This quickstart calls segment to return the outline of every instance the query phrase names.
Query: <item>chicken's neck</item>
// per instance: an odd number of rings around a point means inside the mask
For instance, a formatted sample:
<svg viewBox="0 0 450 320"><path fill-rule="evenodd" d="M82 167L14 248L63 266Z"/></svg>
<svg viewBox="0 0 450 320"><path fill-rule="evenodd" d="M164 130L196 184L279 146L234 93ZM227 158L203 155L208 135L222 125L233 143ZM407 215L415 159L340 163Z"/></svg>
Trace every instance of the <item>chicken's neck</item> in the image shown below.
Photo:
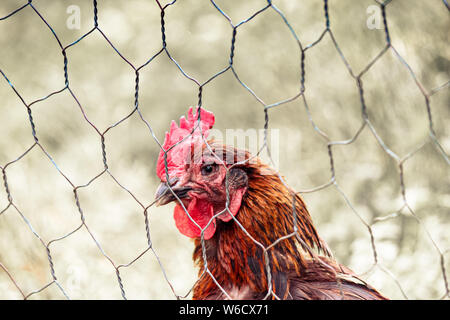
<svg viewBox="0 0 450 320"><path fill-rule="evenodd" d="M258 166L249 166L246 170L248 177L248 189L243 199L240 210L236 216L237 221L223 222L219 221L215 234L211 239L204 242L204 248L200 240L195 241L194 259L200 269L202 276L194 289L194 298L204 298L218 288L215 282L209 274L204 272L206 266L217 282L224 288L249 286L254 292L262 292L267 291L269 270L274 285L284 281L276 281L288 270L300 275L306 265L306 261L310 256L309 250L314 248L328 254L327 246L319 237L312 222L311 218L302 199L281 181L277 174L273 173L267 174L271 169L258 163ZM294 225L298 226L295 233Z"/></svg>

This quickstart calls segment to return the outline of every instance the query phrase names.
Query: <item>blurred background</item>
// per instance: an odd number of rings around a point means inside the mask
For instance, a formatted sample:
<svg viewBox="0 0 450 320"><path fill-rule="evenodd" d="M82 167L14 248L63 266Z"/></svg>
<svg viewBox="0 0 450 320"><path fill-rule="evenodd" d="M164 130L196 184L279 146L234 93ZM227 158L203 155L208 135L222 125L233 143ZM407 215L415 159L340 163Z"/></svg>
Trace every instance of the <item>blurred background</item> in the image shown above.
<svg viewBox="0 0 450 320"><path fill-rule="evenodd" d="M152 203L158 183L155 170L159 147L146 124L134 110L135 92L135 71L123 58L138 68L161 50L161 10L155 1L98 0L98 26L118 53L97 29L66 50L69 86L76 98L64 86L64 61L60 46L42 16L55 33L64 48L94 28L94 9L92 1L34 1L28 6L0 22L0 69L27 104L40 100L30 106L39 146L35 144L26 107L2 75L0 79L0 165L5 174L14 207L9 202L3 179L0 194L0 299L23 299L12 278L29 299L64 299L63 290L72 299L121 299L121 292L113 262L119 269L124 291L128 299L170 299L188 294L198 275L192 263L193 242L179 233L172 219L173 206L149 208L147 214L153 251L148 249L144 209ZM387 296L394 299L438 299L446 295L443 267L450 278L450 173L447 153L450 149L449 12L442 1L394 0L386 7L388 25L393 46L415 74L389 49L362 77L368 117L386 148L382 148L367 125L352 143L332 147L337 185L302 194L320 234L329 244L335 256ZM269 110L269 129L280 136L270 146L278 156L278 168L296 191L308 191L331 181L331 171L326 136L333 142L354 138L363 123L358 86L328 33L320 38L326 27L322 0L273 0L295 32L303 48L322 39L305 52L305 104L303 96ZM296 96L300 90L300 48L289 28L272 7L237 28L234 61L236 75L267 105ZM202 83L229 65L232 26L210 1L179 0L165 9L165 29L168 52L188 76ZM177 119L198 102L198 85L185 76L164 51L139 71L139 109L161 143L172 119ZM329 0L330 29L353 74L358 75L386 46L384 27L375 0ZM203 87L202 105L216 115L216 129L261 130L264 126L264 107L228 70ZM267 5L264 0L218 0L214 1L236 25ZM425 98L414 77L428 94L439 88L430 97L433 127L443 152L431 140ZM28 1L3 0L0 6L0 17L5 17ZM402 196L401 177L397 161L385 151L389 149L401 158L413 153L403 164L403 179L408 209ZM104 172L100 133L104 133L108 172ZM87 227L81 225L80 213L73 192L75 186ZM53 282L46 246L53 239L49 247L57 283ZM376 265L367 224L372 228L377 257ZM267 152L261 155L268 162Z"/></svg>

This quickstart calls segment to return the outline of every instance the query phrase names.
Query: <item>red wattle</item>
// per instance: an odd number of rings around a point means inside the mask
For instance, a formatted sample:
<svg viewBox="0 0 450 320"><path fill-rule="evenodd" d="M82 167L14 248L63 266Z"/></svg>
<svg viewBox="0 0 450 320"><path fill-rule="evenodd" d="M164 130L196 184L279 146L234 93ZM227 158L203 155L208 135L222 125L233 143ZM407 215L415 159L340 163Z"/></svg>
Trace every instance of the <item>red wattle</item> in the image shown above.
<svg viewBox="0 0 450 320"><path fill-rule="evenodd" d="M198 200L194 197L190 202L186 209L189 213L190 217L203 229L209 222L214 215L213 211L213 207L208 201L202 200ZM177 203L174 210L174 217L176 226L181 233L188 237L193 238L201 238L201 229L197 226L191 220L181 205ZM214 235L216 228L216 223L215 218L204 231L204 239L206 240L210 239Z"/></svg>

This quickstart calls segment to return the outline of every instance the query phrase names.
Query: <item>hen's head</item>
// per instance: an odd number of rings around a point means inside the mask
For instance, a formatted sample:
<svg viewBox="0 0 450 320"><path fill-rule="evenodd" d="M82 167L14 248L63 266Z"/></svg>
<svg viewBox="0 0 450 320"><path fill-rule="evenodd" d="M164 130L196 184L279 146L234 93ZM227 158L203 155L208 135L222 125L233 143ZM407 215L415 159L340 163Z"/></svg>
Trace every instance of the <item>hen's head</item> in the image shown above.
<svg viewBox="0 0 450 320"><path fill-rule="evenodd" d="M248 153L224 146L215 142L206 140L215 120L213 113L198 107L194 114L192 107L188 110L188 118L181 117L179 127L174 120L171 124L170 131L166 133L163 149L168 152L161 150L159 156L157 164L157 175L161 180L161 184L156 192L157 204L162 205L175 201L174 219L177 227L182 234L192 238L201 238L201 232L204 228L204 239L208 240L214 235L216 228L216 218L226 222L231 220L238 212L244 195L247 190L248 179L245 171L236 163L249 158Z"/></svg>

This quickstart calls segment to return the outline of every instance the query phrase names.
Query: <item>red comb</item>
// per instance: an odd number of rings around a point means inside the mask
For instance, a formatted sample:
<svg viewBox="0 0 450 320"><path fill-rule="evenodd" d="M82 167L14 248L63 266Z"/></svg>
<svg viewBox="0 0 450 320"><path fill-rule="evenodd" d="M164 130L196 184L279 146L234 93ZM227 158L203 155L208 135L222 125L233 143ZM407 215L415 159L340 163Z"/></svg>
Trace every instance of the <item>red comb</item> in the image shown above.
<svg viewBox="0 0 450 320"><path fill-rule="evenodd" d="M202 143L202 134L206 138L215 121L215 118L213 113L201 108L200 115L201 119L198 127L198 115L196 109L194 114L191 106L188 111L188 115L187 120L183 115L180 119L180 123L179 127L175 121L171 121L170 131L166 133L163 149L167 151L167 165L169 177L177 176L178 174L183 172L184 166L188 152L190 152L192 144ZM164 155L164 151L160 150L156 169L158 177L163 181L166 181L166 177ZM169 149L176 144L178 144L171 149ZM184 139L184 141L179 142Z"/></svg>

